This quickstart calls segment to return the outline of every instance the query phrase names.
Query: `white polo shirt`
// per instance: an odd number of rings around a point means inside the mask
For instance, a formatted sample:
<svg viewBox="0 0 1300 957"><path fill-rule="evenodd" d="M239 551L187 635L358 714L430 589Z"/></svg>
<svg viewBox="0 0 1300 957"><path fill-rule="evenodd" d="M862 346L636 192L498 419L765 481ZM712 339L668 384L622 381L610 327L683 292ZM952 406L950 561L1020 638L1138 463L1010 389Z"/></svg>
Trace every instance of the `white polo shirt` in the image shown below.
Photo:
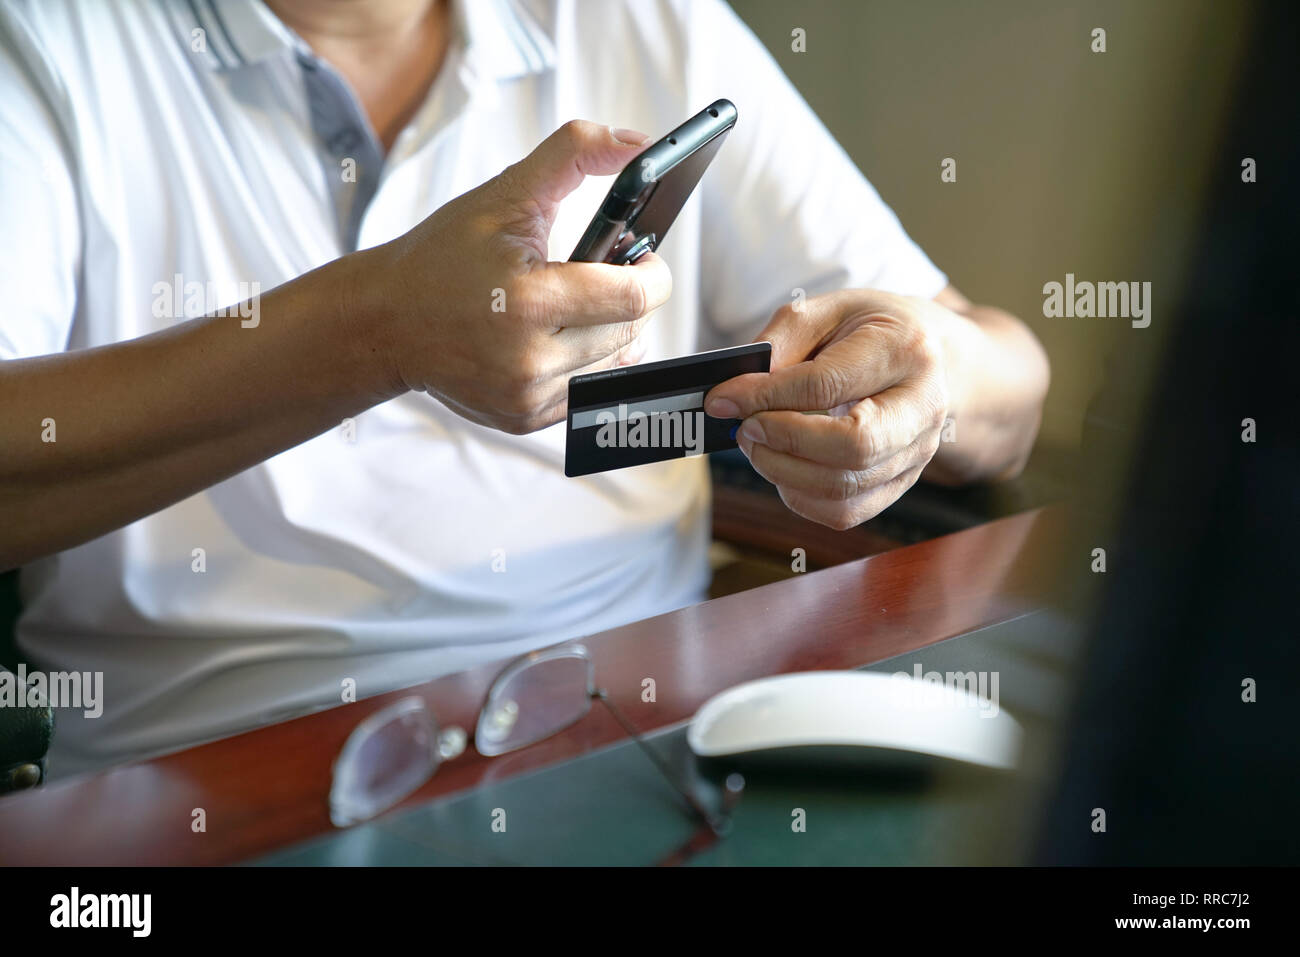
<svg viewBox="0 0 1300 957"><path fill-rule="evenodd" d="M662 134L721 96L736 102L740 121L660 250L674 273L674 295L648 326L648 360L749 340L798 287L811 295L854 285L932 297L946 283L783 76L762 45L720 0L475 0L456 3L453 48L426 101L385 158L346 83L256 0L10 0L0 11L0 360L130 340L238 300L240 288L266 291L348 251L386 242L527 153L570 117ZM709 486L706 461L696 458L576 479L563 476L563 425L520 437L469 424L425 394L410 394L369 410L356 419L122 530L23 568L19 645L35 670L104 672L103 716L60 710L50 769L55 776L182 747L339 701L349 678L361 697L666 611L702 598L708 583ZM593 179L564 204L550 242L552 259L566 259L608 185Z"/></svg>

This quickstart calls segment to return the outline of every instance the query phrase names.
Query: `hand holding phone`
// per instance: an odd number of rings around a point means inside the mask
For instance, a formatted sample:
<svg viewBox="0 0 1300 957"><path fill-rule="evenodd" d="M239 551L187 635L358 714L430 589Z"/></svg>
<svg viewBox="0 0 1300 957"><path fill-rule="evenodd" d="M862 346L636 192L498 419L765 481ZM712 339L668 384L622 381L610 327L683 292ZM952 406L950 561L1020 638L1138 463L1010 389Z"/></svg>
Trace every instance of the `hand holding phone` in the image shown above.
<svg viewBox="0 0 1300 957"><path fill-rule="evenodd" d="M515 435L547 427L561 418L569 376L624 364L648 315L667 300L672 286L668 265L649 255L628 269L548 261L550 232L560 203L590 175L614 175L645 150L640 138L618 139L608 126L576 120L565 124L507 171L442 206L412 230L389 242L342 258L338 272L356 322L367 325L353 334L382 348L374 363L386 396L410 389L425 392L471 421ZM383 333L375 330L370 317L380 317Z"/></svg>
<svg viewBox="0 0 1300 957"><path fill-rule="evenodd" d="M621 264L634 262L646 253L657 248L737 120L737 110L729 100L720 99L653 144L626 166L616 179L604 201L571 255L570 261Z"/></svg>

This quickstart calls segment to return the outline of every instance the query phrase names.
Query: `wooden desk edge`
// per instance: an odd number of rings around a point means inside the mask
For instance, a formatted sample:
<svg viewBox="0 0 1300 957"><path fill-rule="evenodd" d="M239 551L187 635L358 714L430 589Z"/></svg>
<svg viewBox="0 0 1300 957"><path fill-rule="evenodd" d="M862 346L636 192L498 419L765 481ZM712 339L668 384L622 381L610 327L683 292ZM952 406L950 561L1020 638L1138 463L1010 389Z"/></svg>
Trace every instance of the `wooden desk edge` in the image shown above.
<svg viewBox="0 0 1300 957"><path fill-rule="evenodd" d="M1023 614L1046 604L1052 587L1052 551L1064 535L1064 508L1053 506L662 615L582 639L595 660L596 676L641 732L685 721L708 697L739 682L772 674L864 666ZM499 662L137 763L0 799L0 865L234 864L332 831L326 806L332 763L348 733L368 714L406 695L422 695L443 724L457 723L469 730ZM624 732L599 708L567 731L515 754L487 760L472 749L443 767L404 807L562 762L621 739ZM641 700L645 677L655 678L656 702ZM204 809L206 832L191 827L195 809Z"/></svg>

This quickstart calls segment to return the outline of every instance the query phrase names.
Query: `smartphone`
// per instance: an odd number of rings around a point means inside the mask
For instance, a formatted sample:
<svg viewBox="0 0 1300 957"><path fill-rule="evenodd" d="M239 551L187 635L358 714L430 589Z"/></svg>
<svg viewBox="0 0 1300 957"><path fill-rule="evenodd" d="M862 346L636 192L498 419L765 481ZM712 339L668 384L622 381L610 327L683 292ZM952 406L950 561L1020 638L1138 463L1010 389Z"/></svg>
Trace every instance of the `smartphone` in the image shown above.
<svg viewBox="0 0 1300 957"><path fill-rule="evenodd" d="M602 205L573 251L570 261L622 264L634 262L646 253L657 248L737 120L737 109L729 100L720 99L669 133L638 156L618 175Z"/></svg>

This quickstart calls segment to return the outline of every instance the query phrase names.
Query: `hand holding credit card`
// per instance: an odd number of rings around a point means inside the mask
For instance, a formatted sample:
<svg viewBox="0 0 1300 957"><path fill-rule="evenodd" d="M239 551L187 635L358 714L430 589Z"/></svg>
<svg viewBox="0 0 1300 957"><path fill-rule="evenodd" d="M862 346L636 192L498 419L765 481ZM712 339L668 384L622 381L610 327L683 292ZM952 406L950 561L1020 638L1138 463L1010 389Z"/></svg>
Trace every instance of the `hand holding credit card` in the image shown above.
<svg viewBox="0 0 1300 957"><path fill-rule="evenodd" d="M573 477L736 448L735 434L741 420L715 419L704 414L704 398L714 386L742 374L770 371L771 343L760 342L693 355L580 375L569 379L565 474Z"/></svg>

